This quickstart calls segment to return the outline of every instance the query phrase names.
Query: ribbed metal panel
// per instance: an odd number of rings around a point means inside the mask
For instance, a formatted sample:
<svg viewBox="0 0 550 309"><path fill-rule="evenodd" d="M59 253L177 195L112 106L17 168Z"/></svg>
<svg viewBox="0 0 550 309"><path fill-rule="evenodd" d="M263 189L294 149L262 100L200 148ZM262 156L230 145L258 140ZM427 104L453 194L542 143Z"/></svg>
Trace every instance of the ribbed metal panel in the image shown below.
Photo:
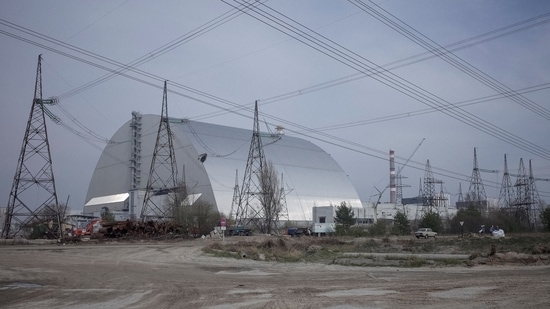
<svg viewBox="0 0 550 309"><path fill-rule="evenodd" d="M236 169L242 175L246 166L252 131L243 129L181 119L172 119L170 122L178 166L185 166L185 177L190 193L201 194L201 198L217 206L218 210L228 215L232 204ZM272 161L279 174L284 174L285 189L290 191L286 196L289 218L293 220L312 220L312 206L323 206L338 205L343 201L354 207L361 207L361 203L356 191L346 174L332 157L319 147L306 140L281 134L261 133L266 160ZM96 197L128 192L131 188L131 148L130 137L132 132L130 120L120 128L112 137L113 143L106 146L98 162L90 183L86 200ZM160 117L156 115L143 115L141 121L141 172L149 170L150 163L155 140L155 133ZM203 163L198 159L201 154L207 155ZM142 174L141 178L146 179L147 175Z"/></svg>

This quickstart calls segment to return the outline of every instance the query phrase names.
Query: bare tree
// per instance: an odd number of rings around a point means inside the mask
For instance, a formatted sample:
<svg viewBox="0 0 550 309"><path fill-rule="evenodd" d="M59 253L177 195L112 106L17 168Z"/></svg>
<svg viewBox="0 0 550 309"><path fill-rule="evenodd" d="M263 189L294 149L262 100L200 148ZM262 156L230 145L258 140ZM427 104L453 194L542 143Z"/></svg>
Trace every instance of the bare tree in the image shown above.
<svg viewBox="0 0 550 309"><path fill-rule="evenodd" d="M174 194L174 199L165 203L174 203L170 206L172 217L172 221L182 226L183 230L187 231L190 235L195 236L206 235L218 225L220 221L220 213L211 204L200 199L192 202L189 198L189 193L184 183L178 183L178 190Z"/></svg>
<svg viewBox="0 0 550 309"><path fill-rule="evenodd" d="M261 192L260 201L264 217L264 222L263 222L265 233L270 234L273 230L277 230L278 219L281 212L281 192L276 169L271 161L267 161L267 162L261 171L261 173L258 177L260 184Z"/></svg>

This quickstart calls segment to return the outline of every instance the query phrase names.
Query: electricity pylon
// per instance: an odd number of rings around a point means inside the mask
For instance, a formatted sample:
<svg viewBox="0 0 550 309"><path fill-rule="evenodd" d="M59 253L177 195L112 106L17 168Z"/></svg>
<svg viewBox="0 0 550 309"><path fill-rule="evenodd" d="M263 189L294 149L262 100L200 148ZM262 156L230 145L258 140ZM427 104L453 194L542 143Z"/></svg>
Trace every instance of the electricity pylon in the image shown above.
<svg viewBox="0 0 550 309"><path fill-rule="evenodd" d="M424 209L426 202L426 200L423 193L423 189L422 178L420 178L419 181L419 187L417 201L415 219L415 226L420 217L421 218L424 214Z"/></svg>
<svg viewBox="0 0 550 309"><path fill-rule="evenodd" d="M238 170L236 170L235 179L235 183L233 195L232 203L229 215L229 218L237 218L238 214L238 210L237 208L237 213L234 213L236 205L238 208L239 202L240 192L239 188L238 179Z"/></svg>
<svg viewBox="0 0 550 309"><path fill-rule="evenodd" d="M163 100L158 131L149 174L141 215L141 221L154 220L164 220L172 217L174 204L177 199L177 167L173 145L172 137L172 133L168 116L167 95L167 84L165 80L164 85Z"/></svg>
<svg viewBox="0 0 550 309"><path fill-rule="evenodd" d="M289 219L288 209L286 200L286 196L290 191L286 192L283 179L283 174L281 173L280 193L279 194L279 208L276 214L276 220L274 224L276 231L278 231L280 226L280 222L283 221L288 221Z"/></svg>
<svg viewBox="0 0 550 309"><path fill-rule="evenodd" d="M236 213L236 221L237 225L248 226L255 226L262 232L266 232L265 216L261 200L263 193L260 178L266 163L259 129L258 108L257 100L255 104L253 132L247 163L241 188L237 212Z"/></svg>
<svg viewBox="0 0 550 309"><path fill-rule="evenodd" d="M527 225L530 230L539 228L538 217L542 209L542 205L535 182L537 180L550 181L550 179L534 178L531 161L529 159L529 175L527 175L523 162L523 159L520 159L520 164L518 172L515 184L514 183L515 188L516 198L512 205L515 209L515 213L516 221L521 224Z"/></svg>
<svg viewBox="0 0 550 309"><path fill-rule="evenodd" d="M474 148L474 158L472 174L470 182L469 190L465 201L470 203L470 207L473 207L481 211L487 211L487 198L485 190L483 184L480 172L481 171L478 166L478 162L477 157L476 148Z"/></svg>
<svg viewBox="0 0 550 309"><path fill-rule="evenodd" d="M457 203L460 203L464 202L464 198L463 196L461 183L459 183L459 190Z"/></svg>
<svg viewBox="0 0 550 309"><path fill-rule="evenodd" d="M500 190L499 197L498 205L500 209L508 209L514 201L514 195L513 186L508 168L507 157L505 153L504 158L504 170L502 182Z"/></svg>
<svg viewBox="0 0 550 309"><path fill-rule="evenodd" d="M15 175L7 206L4 227L2 234L2 238L10 238L28 233L34 225L41 224L49 237L62 237L62 230L61 223L63 219L65 210L60 208L56 192L50 149L45 119L44 105L57 103L55 99L42 100L41 54L39 56L36 77L34 97L26 129Z"/></svg>
<svg viewBox="0 0 550 309"><path fill-rule="evenodd" d="M521 224L531 225L529 218L529 210L532 204L529 180L528 176L527 176L522 158L520 158L520 163L516 180L515 185L516 198L513 205L515 209L515 217L517 222Z"/></svg>
<svg viewBox="0 0 550 309"><path fill-rule="evenodd" d="M534 177L531 160L529 160L529 179L530 195L531 195L530 199L532 202L529 213L529 220L533 229L538 228L539 215L543 209L542 205L538 191L536 187L535 180L538 179Z"/></svg>
<svg viewBox="0 0 550 309"><path fill-rule="evenodd" d="M425 170L424 183L422 195L423 197L423 213L428 212L435 212L439 213L437 198L435 190L435 184L443 182L434 178L429 160L427 160Z"/></svg>

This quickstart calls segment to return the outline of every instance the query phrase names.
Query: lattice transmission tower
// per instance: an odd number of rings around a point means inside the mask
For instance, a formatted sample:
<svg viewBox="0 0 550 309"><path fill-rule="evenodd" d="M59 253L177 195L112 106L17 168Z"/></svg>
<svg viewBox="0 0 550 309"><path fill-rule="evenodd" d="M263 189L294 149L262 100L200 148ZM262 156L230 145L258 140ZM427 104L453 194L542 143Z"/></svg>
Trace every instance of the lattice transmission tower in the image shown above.
<svg viewBox="0 0 550 309"><path fill-rule="evenodd" d="M285 188L283 178L283 173L281 173L280 191L279 194L279 202L278 204L280 209L276 212L276 216L274 224L275 228L278 230L279 226L279 222L284 220L288 221L289 219L288 206L287 208L286 195L291 191L286 191Z"/></svg>
<svg viewBox="0 0 550 309"><path fill-rule="evenodd" d="M229 218L236 218L238 214L239 213L235 213L236 209L238 211L239 200L240 194L238 178L238 170L236 170L235 177L235 182L233 196L232 203L229 215Z"/></svg>
<svg viewBox="0 0 550 309"><path fill-rule="evenodd" d="M422 177L419 180L419 188L418 192L416 209L415 218L415 226L417 222L423 215L424 213L424 207L425 201L423 191Z"/></svg>
<svg viewBox="0 0 550 309"><path fill-rule="evenodd" d="M528 226L532 226L528 216L529 212L529 209L532 204L529 182L529 179L526 173L522 157L520 159L520 163L516 180L515 185L516 198L513 204L515 211L515 217L517 222L522 224L526 224Z"/></svg>
<svg viewBox="0 0 550 309"><path fill-rule="evenodd" d="M62 237L62 229L61 224L65 211L59 204L56 191L49 142L45 119L45 105L51 105L56 103L57 99L42 99L41 55L39 55L35 83L34 97L13 182L7 206L4 227L1 234L4 239L30 233L32 226L39 224L46 228L46 232L49 237Z"/></svg>
<svg viewBox="0 0 550 309"><path fill-rule="evenodd" d="M266 166L266 159L264 153L259 127L258 108L257 100L255 104L253 132L245 171L240 193L238 207L236 214L236 221L237 225L247 226L251 227L254 226L262 232L276 231L275 218L272 213L267 213L264 206L265 200L264 196L271 193L262 188L262 175Z"/></svg>
<svg viewBox="0 0 550 309"><path fill-rule="evenodd" d="M423 210L422 208L423 213L430 212L435 212L439 213L438 205L439 207L438 198L435 189L435 184L440 184L443 182L434 178L429 160L427 160L425 170L423 190L422 194L423 200Z"/></svg>
<svg viewBox="0 0 550 309"><path fill-rule="evenodd" d="M460 182L459 184L459 191L457 201L457 203L460 203L464 202L464 199L462 191L462 186Z"/></svg>
<svg viewBox="0 0 550 309"><path fill-rule="evenodd" d="M162 107L156 141L154 150L141 213L141 221L154 220L165 220L171 218L173 214L173 208L178 200L177 167L172 139L173 135L170 127L170 123L168 115L167 90L167 82L165 81L164 86Z"/></svg>
<svg viewBox="0 0 550 309"><path fill-rule="evenodd" d="M531 198L532 204L529 210L529 220L533 229L538 228L539 222L539 215L543 209L539 194L536 185L535 180L543 180L539 178L535 178L533 173L532 164L531 160L529 160L529 185L530 189L529 190ZM543 179L546 181L549 179Z"/></svg>
<svg viewBox="0 0 550 309"><path fill-rule="evenodd" d="M402 175L400 171L402 169L398 169L396 176L396 205L402 205L403 193L403 188L406 187L410 187L410 185L404 185L402 179L408 177Z"/></svg>
<svg viewBox="0 0 550 309"><path fill-rule="evenodd" d="M501 209L509 209L514 202L515 197L514 188L508 168L507 157L505 153L504 158L504 170L503 175L502 182L499 195L498 206Z"/></svg>
<svg viewBox="0 0 550 309"><path fill-rule="evenodd" d="M527 175L522 159L520 159L520 164L515 184L514 183L516 198L512 205L515 210L516 221L521 224L527 225L530 230L538 228L539 222L539 215L542 210L542 204L535 182L537 180L550 181L550 179L534 178L531 161L529 161L529 174Z"/></svg>
<svg viewBox="0 0 550 309"><path fill-rule="evenodd" d="M487 210L487 198L485 190L483 184L478 164L476 148L474 148L474 157L472 175L470 180L470 184L468 193L466 197L466 202L469 203L469 207L473 207L478 210L483 211Z"/></svg>

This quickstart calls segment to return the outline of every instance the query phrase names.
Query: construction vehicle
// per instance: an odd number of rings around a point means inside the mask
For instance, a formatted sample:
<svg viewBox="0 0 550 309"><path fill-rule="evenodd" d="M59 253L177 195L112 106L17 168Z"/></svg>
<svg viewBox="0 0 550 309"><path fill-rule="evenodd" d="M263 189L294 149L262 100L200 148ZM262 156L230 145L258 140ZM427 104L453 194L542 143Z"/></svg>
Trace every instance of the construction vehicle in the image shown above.
<svg viewBox="0 0 550 309"><path fill-rule="evenodd" d="M96 219L92 220L87 224L85 228L78 228L74 229L74 236L89 236L93 234L98 232L101 227L101 219Z"/></svg>

